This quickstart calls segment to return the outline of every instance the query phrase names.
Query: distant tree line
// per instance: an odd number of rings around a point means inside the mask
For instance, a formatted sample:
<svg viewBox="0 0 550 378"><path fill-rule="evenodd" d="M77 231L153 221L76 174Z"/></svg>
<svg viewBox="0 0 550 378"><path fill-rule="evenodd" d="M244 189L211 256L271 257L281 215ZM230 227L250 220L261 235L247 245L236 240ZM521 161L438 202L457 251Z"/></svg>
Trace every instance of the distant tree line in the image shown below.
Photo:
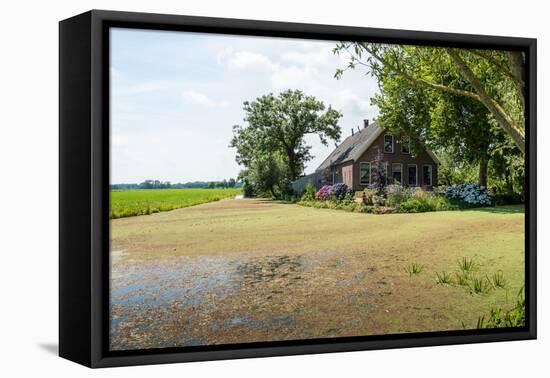
<svg viewBox="0 0 550 378"><path fill-rule="evenodd" d="M131 183L113 184L109 186L113 190L145 189L172 189L195 188L207 188L211 189L216 188L237 188L242 187L242 183L233 178L225 179L219 181L197 181L181 183L172 183L168 181L152 180L146 180L138 184L136 183Z"/></svg>

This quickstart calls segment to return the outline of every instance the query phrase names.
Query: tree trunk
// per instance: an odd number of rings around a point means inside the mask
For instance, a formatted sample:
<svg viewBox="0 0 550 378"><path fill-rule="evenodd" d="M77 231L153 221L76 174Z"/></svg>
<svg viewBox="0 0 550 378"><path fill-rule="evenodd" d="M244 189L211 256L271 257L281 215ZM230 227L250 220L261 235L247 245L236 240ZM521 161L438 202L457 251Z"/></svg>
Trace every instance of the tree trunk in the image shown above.
<svg viewBox="0 0 550 378"><path fill-rule="evenodd" d="M447 52L456 65L459 71L466 80L467 79L479 96L479 100L491 113L497 122L512 139L523 154L525 153L525 137L522 130L514 124L514 122L511 117L507 114L501 106L488 95L483 86L472 71L462 59L458 53L453 49L447 47Z"/></svg>
<svg viewBox="0 0 550 378"><path fill-rule="evenodd" d="M525 103L525 65L524 56L522 52L516 51L508 51L507 54L511 73L515 79L514 81L516 85L518 91L521 95L519 96L521 104L524 109Z"/></svg>
<svg viewBox="0 0 550 378"><path fill-rule="evenodd" d="M288 149L287 152L288 163L289 167L289 171L291 178L292 181L296 180L298 175L298 173L296 167L296 157L294 151L295 150Z"/></svg>
<svg viewBox="0 0 550 378"><path fill-rule="evenodd" d="M277 196L274 190L273 186L269 186L271 187L269 189L273 197L273 198L277 198Z"/></svg>
<svg viewBox="0 0 550 378"><path fill-rule="evenodd" d="M479 185L485 187L487 187L487 179L488 163L488 159L486 156L482 156L479 163Z"/></svg>
<svg viewBox="0 0 550 378"><path fill-rule="evenodd" d="M507 191L508 196L509 195L513 195L514 193L513 183L512 176L510 170L511 169L506 168L505 173L505 179Z"/></svg>

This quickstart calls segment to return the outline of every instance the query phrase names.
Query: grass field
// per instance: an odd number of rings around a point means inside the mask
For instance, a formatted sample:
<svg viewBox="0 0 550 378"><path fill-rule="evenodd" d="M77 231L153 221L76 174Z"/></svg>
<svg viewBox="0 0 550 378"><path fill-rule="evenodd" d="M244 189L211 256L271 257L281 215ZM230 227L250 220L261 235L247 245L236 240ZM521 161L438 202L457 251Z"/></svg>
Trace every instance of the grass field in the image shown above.
<svg viewBox="0 0 550 378"><path fill-rule="evenodd" d="M111 220L111 348L126 349L348 336L453 330L475 328L479 317L488 315L492 308L512 309L524 284L524 211L522 206L514 206L432 213L376 215L352 213L258 200L230 199L149 216Z"/></svg>
<svg viewBox="0 0 550 378"><path fill-rule="evenodd" d="M233 197L241 192L241 188L230 188L226 189L165 189L133 190L119 190L111 191L111 200L110 217L111 219L156 213L220 200L229 197Z"/></svg>

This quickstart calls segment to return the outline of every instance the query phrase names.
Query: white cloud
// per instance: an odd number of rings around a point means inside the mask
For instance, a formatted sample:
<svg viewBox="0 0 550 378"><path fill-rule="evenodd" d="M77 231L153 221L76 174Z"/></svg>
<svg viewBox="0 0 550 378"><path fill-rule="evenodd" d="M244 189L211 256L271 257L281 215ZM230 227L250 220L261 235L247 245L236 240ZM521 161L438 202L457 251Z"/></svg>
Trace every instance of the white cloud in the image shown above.
<svg viewBox="0 0 550 378"><path fill-rule="evenodd" d="M347 109L356 113L370 113L374 108L370 105L370 101L368 97L362 97L358 95L352 91L348 89L344 89L334 93L330 96L331 98L331 103L335 108L340 109Z"/></svg>
<svg viewBox="0 0 550 378"><path fill-rule="evenodd" d="M278 69L279 65L271 61L266 55L257 52L241 51L234 51L230 49L227 49L219 53L217 58L218 64L225 66L230 69L237 70L273 71Z"/></svg>
<svg viewBox="0 0 550 378"><path fill-rule="evenodd" d="M331 46L324 46L311 51L312 50L304 51L294 51L284 52L281 56L281 60L287 62L299 65L306 66L329 66L333 67L337 57L333 55Z"/></svg>
<svg viewBox="0 0 550 378"><path fill-rule="evenodd" d="M124 49L113 49L113 101L111 109L113 182L136 182L148 178L176 181L211 180L235 176L239 170L235 157L235 151L228 147L232 134L232 125L243 123L242 103L271 92L275 94L287 89L298 89L343 112L343 117L339 123L342 129L342 140L348 135L350 128L361 124L364 118L372 119L376 112L369 99L378 90L375 81L359 69L347 71L341 81L333 78L336 68L344 66L348 59L342 56L335 56L331 50L335 43L272 38L164 33L144 42L143 34L131 33L115 36ZM306 143L312 147L313 160L307 164L306 173L313 171L334 147L334 141L324 147L316 135L306 136ZM188 163L203 155L206 148L209 152L200 165ZM144 60L144 51L155 51Z"/></svg>
<svg viewBox="0 0 550 378"><path fill-rule="evenodd" d="M225 100L219 101L214 100L206 95L206 94L194 91L185 91L181 94L184 101L189 102L200 105L213 108L226 107L230 104Z"/></svg>

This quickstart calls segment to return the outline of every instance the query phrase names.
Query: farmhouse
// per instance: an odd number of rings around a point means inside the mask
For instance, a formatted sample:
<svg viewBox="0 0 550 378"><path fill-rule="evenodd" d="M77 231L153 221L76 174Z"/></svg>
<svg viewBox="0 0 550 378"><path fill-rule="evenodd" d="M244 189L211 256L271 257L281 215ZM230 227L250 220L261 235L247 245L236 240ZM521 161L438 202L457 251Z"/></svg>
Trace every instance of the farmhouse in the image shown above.
<svg viewBox="0 0 550 378"><path fill-rule="evenodd" d="M362 129L352 132L322 163L314 173L299 179L293 183L293 191L300 192L307 183L311 182L318 188L325 184L344 183L355 191L363 190L374 184L376 177L376 170L381 169L389 184L397 184L407 186L417 186L428 188L437 185L438 161L437 157L429 150L416 151L412 152L408 138L399 138L386 131L375 122L369 124L369 120L364 120Z"/></svg>

